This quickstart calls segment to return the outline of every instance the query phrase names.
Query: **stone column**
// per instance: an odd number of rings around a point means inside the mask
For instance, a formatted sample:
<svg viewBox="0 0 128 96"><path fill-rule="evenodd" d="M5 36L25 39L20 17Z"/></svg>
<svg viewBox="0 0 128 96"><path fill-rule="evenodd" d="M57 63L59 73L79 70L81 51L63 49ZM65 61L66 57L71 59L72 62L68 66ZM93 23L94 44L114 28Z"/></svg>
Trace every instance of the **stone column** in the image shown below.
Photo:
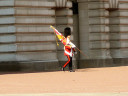
<svg viewBox="0 0 128 96"><path fill-rule="evenodd" d="M127 24L128 18L128 12L124 9L126 8L127 10L128 3L125 3L128 1L126 0L125 0L121 2L120 0L119 7L118 6L119 10L110 11L109 14L110 12L110 42L111 52L112 58L127 58L128 52L128 48L127 50L128 45L127 40L128 35L127 30L128 24L127 26L128 22Z"/></svg>
<svg viewBox="0 0 128 96"><path fill-rule="evenodd" d="M84 54L80 54L80 67L82 66L86 67L93 66L105 66L106 62L105 61L106 59L110 59L111 58L110 53L110 49L109 51L110 46L109 39L109 28L108 23L109 25L109 19L105 17L110 15L109 14L105 9L108 8L108 3L100 1L84 0L78 0L79 8L79 34L80 44L80 48L83 52L83 53L87 55L88 57L82 55ZM101 63L102 61L102 65Z"/></svg>

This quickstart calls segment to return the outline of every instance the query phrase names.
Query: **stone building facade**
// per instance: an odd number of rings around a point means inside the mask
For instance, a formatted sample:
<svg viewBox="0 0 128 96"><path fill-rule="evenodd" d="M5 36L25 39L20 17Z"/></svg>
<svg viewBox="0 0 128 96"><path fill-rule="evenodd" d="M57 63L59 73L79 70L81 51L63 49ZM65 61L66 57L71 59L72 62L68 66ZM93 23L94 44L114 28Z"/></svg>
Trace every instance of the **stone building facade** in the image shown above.
<svg viewBox="0 0 128 96"><path fill-rule="evenodd" d="M85 66L86 67L90 67L111 66L122 65L126 65L128 54L128 22L127 24L128 16L128 11L127 13L128 7L128 0L77 0L79 7L79 25L80 49L90 56L90 59L88 60L81 55L80 56L80 61L83 61L78 65L81 67Z"/></svg>
<svg viewBox="0 0 128 96"><path fill-rule="evenodd" d="M55 70L60 70L60 66L67 60L63 53L63 45L57 46L56 44L56 40L55 36L53 32L48 26L53 25L63 34L64 27L70 27L72 30L72 35L71 39L82 52L88 56L84 56L81 53L74 57L73 61L76 68L91 67L100 67L122 65L126 65L128 56L128 11L127 13L128 7L128 0L0 0L0 61L1 61L0 65L2 66L0 70L8 69L6 70L26 71L30 71Z"/></svg>

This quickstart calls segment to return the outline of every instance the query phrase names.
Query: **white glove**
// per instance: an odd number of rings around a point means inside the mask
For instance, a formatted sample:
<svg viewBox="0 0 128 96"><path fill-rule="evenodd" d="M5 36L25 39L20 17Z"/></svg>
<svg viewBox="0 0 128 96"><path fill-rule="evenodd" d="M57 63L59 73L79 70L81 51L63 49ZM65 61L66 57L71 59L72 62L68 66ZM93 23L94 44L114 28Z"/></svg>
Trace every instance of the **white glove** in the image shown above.
<svg viewBox="0 0 128 96"><path fill-rule="evenodd" d="M77 47L71 42L69 43L72 47L73 48Z"/></svg>
<svg viewBox="0 0 128 96"><path fill-rule="evenodd" d="M73 52L76 54L77 54L77 51Z"/></svg>

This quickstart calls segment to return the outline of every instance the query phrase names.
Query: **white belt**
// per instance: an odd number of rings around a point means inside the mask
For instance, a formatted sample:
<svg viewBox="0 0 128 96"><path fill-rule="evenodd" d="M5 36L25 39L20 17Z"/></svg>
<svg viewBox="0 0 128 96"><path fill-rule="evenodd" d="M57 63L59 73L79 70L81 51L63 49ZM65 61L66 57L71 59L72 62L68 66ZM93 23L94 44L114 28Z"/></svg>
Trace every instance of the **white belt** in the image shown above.
<svg viewBox="0 0 128 96"><path fill-rule="evenodd" d="M65 53L72 57L72 52L70 53L66 51L65 52Z"/></svg>

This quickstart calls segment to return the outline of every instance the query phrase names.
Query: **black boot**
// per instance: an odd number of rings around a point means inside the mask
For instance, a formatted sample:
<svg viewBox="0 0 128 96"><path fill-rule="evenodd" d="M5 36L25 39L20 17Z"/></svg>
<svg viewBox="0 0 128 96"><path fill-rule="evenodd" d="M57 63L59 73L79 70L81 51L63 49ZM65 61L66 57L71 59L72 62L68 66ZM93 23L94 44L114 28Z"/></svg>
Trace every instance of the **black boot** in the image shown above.
<svg viewBox="0 0 128 96"><path fill-rule="evenodd" d="M70 70L69 72L76 72L74 70Z"/></svg>
<svg viewBox="0 0 128 96"><path fill-rule="evenodd" d="M72 67L69 67L69 72L76 72L72 70Z"/></svg>

